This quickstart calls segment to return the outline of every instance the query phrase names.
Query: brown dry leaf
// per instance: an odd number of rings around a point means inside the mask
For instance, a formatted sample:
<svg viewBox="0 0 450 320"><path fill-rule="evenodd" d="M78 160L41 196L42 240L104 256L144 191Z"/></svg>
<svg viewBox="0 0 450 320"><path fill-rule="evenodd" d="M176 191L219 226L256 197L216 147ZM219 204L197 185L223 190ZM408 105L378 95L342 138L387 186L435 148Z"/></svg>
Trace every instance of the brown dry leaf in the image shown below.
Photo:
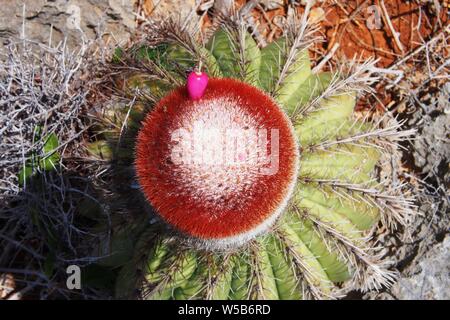
<svg viewBox="0 0 450 320"><path fill-rule="evenodd" d="M149 16L152 12L154 8L153 0L144 0L142 4L142 8L146 16Z"/></svg>
<svg viewBox="0 0 450 320"><path fill-rule="evenodd" d="M310 15L311 23L317 23L323 21L325 18L325 11L320 7L316 7L318 8L314 8L310 11Z"/></svg>

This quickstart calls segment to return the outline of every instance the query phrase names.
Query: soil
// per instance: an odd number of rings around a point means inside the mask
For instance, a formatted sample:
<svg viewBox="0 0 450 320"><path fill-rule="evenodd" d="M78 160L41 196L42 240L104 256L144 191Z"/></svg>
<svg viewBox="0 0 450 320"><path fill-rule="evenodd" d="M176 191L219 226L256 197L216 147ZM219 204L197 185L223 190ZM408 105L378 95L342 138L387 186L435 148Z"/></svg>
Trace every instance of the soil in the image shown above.
<svg viewBox="0 0 450 320"><path fill-rule="evenodd" d="M376 21L377 14L371 12L369 8L380 5L380 1L346 1L345 5L324 8L328 13L323 24L327 38L326 48L330 50L337 41L340 45L342 53L351 58L355 54L361 54L363 59L374 57L380 59L379 66L386 67L390 65L405 53L414 49L421 43L421 39L428 38L438 27L438 19L431 5L423 6L412 1L385 1L385 6L393 27L399 34L400 47L395 41L382 9L379 10L379 27L370 25L372 18ZM441 23L446 23L446 14L441 11L440 18ZM430 14L420 13L420 8Z"/></svg>

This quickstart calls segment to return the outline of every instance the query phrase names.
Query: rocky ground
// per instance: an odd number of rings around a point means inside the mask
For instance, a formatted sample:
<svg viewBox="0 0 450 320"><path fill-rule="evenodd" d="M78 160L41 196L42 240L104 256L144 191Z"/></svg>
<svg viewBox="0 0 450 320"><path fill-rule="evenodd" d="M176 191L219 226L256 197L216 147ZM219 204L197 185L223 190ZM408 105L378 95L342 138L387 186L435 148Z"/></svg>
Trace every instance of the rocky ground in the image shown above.
<svg viewBox="0 0 450 320"><path fill-rule="evenodd" d="M126 41L135 28L136 22L134 13L135 1L129 0L101 0L97 1L91 0L58 0L54 1L38 0L15 1L13 6L10 0L0 0L1 9L0 14L0 41L4 43L10 41L11 37L18 38L24 37L43 43L56 45L66 37L68 46L72 48L77 47L83 38L90 39L100 36L108 37L120 43Z"/></svg>
<svg viewBox="0 0 450 320"><path fill-rule="evenodd" d="M450 143L449 139L450 125L450 84L446 83L440 90L436 97L428 97L428 101L411 114L408 125L417 129L418 133L414 142L404 153L404 158L412 158L414 166L414 173L421 178L420 185L420 190L416 190L417 203L419 214L403 232L405 236L402 241L396 237L381 240L390 248L395 262L394 266L402 273L398 282L387 292L374 296L378 298L416 299L450 299L450 242L449 229L450 223L449 208L450 210L448 187L450 183L449 163L450 155ZM370 293L367 298L374 297Z"/></svg>
<svg viewBox="0 0 450 320"><path fill-rule="evenodd" d="M380 244L386 247L393 266L400 274L398 282L391 288L378 293L372 292L364 295L353 291L347 298L380 299L450 299L450 275L449 198L448 187L450 183L449 163L450 151L450 83L431 88L421 87L415 94L416 100L411 96L395 101L394 105L403 105L403 110L394 110L403 118L407 119L406 128L417 128L417 135L413 141L406 145L403 154L403 160L408 168L405 178L414 184L418 213L411 224L400 230L397 234L381 237ZM102 37L114 45L126 42L131 37L141 18L147 15L162 15L173 12L187 15L195 4L194 0L187 1L169 0L156 5L150 0L56 0L52 1L40 0L17 1L13 6L10 0L0 0L0 43L6 44L10 41L24 37L43 43L50 43L54 45L66 38L68 47L76 48L83 39ZM281 1L271 1L264 3L267 8L278 8ZM325 26L327 39L336 38L336 33L331 32L330 26ZM386 65L393 62L386 59L381 61ZM396 58L401 61L402 56Z"/></svg>

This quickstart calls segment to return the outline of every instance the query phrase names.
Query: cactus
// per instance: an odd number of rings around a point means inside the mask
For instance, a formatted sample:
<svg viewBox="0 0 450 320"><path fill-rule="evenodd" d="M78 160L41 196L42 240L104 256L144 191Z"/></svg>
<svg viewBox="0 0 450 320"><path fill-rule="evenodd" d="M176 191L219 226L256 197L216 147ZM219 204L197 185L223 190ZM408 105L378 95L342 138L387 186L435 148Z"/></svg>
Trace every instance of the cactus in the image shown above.
<svg viewBox="0 0 450 320"><path fill-rule="evenodd" d="M112 63L122 72L119 88L122 95L144 106L135 118L126 107L113 112L118 129L125 126L138 130L135 165L141 190L161 219L146 226L147 230L134 235L137 239L133 248L132 258L122 264L116 287L116 297L127 298L137 295L144 299L284 299L335 298L348 289L378 289L394 281L394 273L385 268L368 238L379 223L393 225L400 222L409 211L410 203L403 194L390 190L388 182L380 180L377 169L385 154L404 134L398 132L398 124L385 127L356 117L354 108L366 80L357 81L353 73L313 73L308 48L308 25L297 33L289 33L261 50L239 22L228 22L212 35L206 45L194 41L195 35L170 21L159 24L146 43L117 51ZM222 211L211 213L194 206L192 197L217 205L221 180L217 181L219 192L201 173L173 174L176 165L160 158L171 144L166 135L171 124L202 115L191 111L203 102L202 111L212 119L218 115L227 124L223 111L212 108L230 108L232 115L240 117L242 109L251 115L238 121L261 119L263 124L275 124L283 128L279 174L258 185L258 180L245 188L232 188L233 203L246 209L234 218L216 219L214 214L221 217ZM189 99L182 79L200 64L210 78L204 99L193 101ZM121 161L120 150L106 149L101 141L95 141L89 149L91 153L102 149L101 157L109 156ZM226 101L236 93L245 103L237 113ZM205 193L199 191L195 178L204 183ZM133 74L124 74L123 67L132 65ZM369 65L354 72L370 72ZM189 179L190 185L178 180L180 176ZM230 174L236 179L251 177ZM211 99L221 104L207 104ZM227 171L224 178L231 178Z"/></svg>

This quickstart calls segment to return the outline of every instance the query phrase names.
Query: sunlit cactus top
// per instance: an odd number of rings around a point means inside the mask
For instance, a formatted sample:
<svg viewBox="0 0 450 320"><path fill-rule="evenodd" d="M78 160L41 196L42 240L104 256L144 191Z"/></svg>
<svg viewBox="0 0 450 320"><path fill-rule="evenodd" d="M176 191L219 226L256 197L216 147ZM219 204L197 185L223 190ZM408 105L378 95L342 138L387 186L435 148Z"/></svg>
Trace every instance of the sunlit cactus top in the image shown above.
<svg viewBox="0 0 450 320"><path fill-rule="evenodd" d="M203 96L193 100L184 86L175 90L160 101L144 122L138 139L136 164L139 181L147 198L164 220L187 235L200 239L208 246L217 247L240 244L267 229L286 206L293 189L297 172L298 150L290 121L272 99L257 88L236 80L228 79L211 79Z"/></svg>

